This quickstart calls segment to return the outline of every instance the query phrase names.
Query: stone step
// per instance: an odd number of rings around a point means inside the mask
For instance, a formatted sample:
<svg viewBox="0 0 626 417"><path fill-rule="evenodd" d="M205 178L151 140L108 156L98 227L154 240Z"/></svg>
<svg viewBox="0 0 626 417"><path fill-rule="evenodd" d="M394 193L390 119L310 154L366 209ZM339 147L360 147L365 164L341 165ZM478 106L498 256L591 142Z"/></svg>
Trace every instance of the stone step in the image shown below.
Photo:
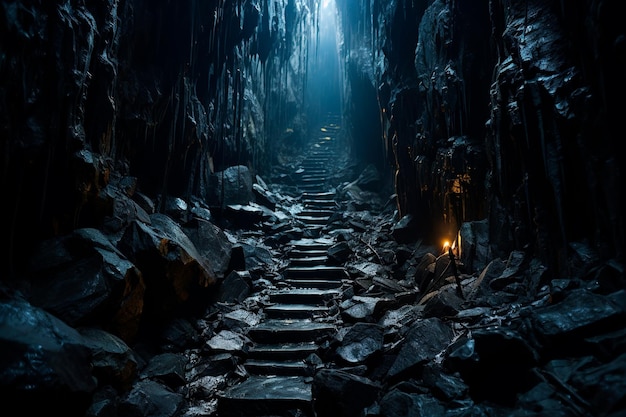
<svg viewBox="0 0 626 417"><path fill-rule="evenodd" d="M311 184L313 183L322 185L324 184L326 180L325 176L324 176L303 175L297 180L302 184Z"/></svg>
<svg viewBox="0 0 626 417"><path fill-rule="evenodd" d="M344 283L340 280L334 280L312 279L299 278L297 279L288 279L284 280L285 283L290 285L295 288L300 288L323 289L334 289L341 288Z"/></svg>
<svg viewBox="0 0 626 417"><path fill-rule="evenodd" d="M298 188L302 189L302 193L313 193L320 192L328 188L326 184L326 179L322 178L313 178L312 182L310 177L307 181L297 179L296 184Z"/></svg>
<svg viewBox="0 0 626 417"><path fill-rule="evenodd" d="M318 176L306 175L301 178L296 179L296 185L300 188L308 188L302 190L303 193L308 192L319 192L329 187L326 184L327 180L326 176ZM312 188L314 187L319 187L313 190Z"/></svg>
<svg viewBox="0 0 626 417"><path fill-rule="evenodd" d="M294 240L289 243L293 249L302 250L326 250L335 243L332 239L318 238L302 238L304 239Z"/></svg>
<svg viewBox="0 0 626 417"><path fill-rule="evenodd" d="M321 266L309 266L308 267L302 266L287 267L284 271L284 276L291 279L304 278L329 279L341 279L348 278L349 276L345 268L337 266Z"/></svg>
<svg viewBox="0 0 626 417"><path fill-rule="evenodd" d="M318 258L324 256L326 256L327 252L327 248L322 249L317 249L307 250L293 249L288 252L289 257L293 259L294 258Z"/></svg>
<svg viewBox="0 0 626 417"><path fill-rule="evenodd" d="M330 218L335 212L334 210L322 209L305 209L301 211L296 214L300 216L317 217Z"/></svg>
<svg viewBox="0 0 626 417"><path fill-rule="evenodd" d="M311 375L312 371L306 363L302 360L284 360L278 361L260 360L256 360L248 360L244 362L244 367L249 374L256 375L301 375L299 376Z"/></svg>
<svg viewBox="0 0 626 417"><path fill-rule="evenodd" d="M323 180L312 181L314 182L308 181L297 181L296 184L298 189L301 193L310 192L317 192L327 188L326 181L322 179Z"/></svg>
<svg viewBox="0 0 626 417"><path fill-rule="evenodd" d="M305 266L324 265L330 260L324 251L322 256L295 257L290 257L289 266L293 267L300 266Z"/></svg>
<svg viewBox="0 0 626 417"><path fill-rule="evenodd" d="M309 191L314 192L322 190L326 188L325 184L319 185L321 184L312 184L306 185L307 184L298 186L298 188L301 192L305 192Z"/></svg>
<svg viewBox="0 0 626 417"><path fill-rule="evenodd" d="M303 206L308 209L310 208L314 208L332 210L336 209L338 207L337 203L333 200L319 200L303 199L302 202Z"/></svg>
<svg viewBox="0 0 626 417"><path fill-rule="evenodd" d="M331 336L336 333L336 326L326 323L318 323L310 320L300 319L293 320L283 319L268 319L255 326L249 328L247 335L253 342L260 343L278 343L291 342L293 343L314 341Z"/></svg>
<svg viewBox="0 0 626 417"><path fill-rule="evenodd" d="M311 354L316 352L320 347L314 342L305 342L303 343L264 344L256 344L251 347L248 352L248 358L252 359L277 360L289 360L304 359Z"/></svg>
<svg viewBox="0 0 626 417"><path fill-rule="evenodd" d="M307 169L305 168L299 179L301 180L310 179L317 179L324 180L328 177L328 172L325 170L317 168L315 169Z"/></svg>
<svg viewBox="0 0 626 417"><path fill-rule="evenodd" d="M303 193L302 197L303 199L322 200L334 200L336 193L334 192L320 192L316 193Z"/></svg>
<svg viewBox="0 0 626 417"><path fill-rule="evenodd" d="M287 289L285 290L280 290L269 293L269 301L273 303L289 303L300 304L323 305L341 296L341 292L335 289Z"/></svg>
<svg viewBox="0 0 626 417"><path fill-rule="evenodd" d="M301 165L306 167L307 166L317 166L327 168L330 157L330 155L309 155L303 160Z"/></svg>
<svg viewBox="0 0 626 417"><path fill-rule="evenodd" d="M313 415L311 384L307 378L302 376L251 376L244 381L227 389L222 393L218 395L217 408L217 414L221 417L281 416L292 410L300 410L308 417Z"/></svg>
<svg viewBox="0 0 626 417"><path fill-rule="evenodd" d="M308 178L308 180L300 180L299 177L296 181L296 185L301 189L303 193L308 192L319 192L324 190L328 188L326 184L326 178Z"/></svg>
<svg viewBox="0 0 626 417"><path fill-rule="evenodd" d="M295 218L301 222L313 225L326 225L328 222L329 218L327 217L318 217L308 216L296 215Z"/></svg>
<svg viewBox="0 0 626 417"><path fill-rule="evenodd" d="M307 178L298 179L296 183L299 189L303 192L318 191L322 189L326 188L326 178L319 178L309 177Z"/></svg>
<svg viewBox="0 0 626 417"><path fill-rule="evenodd" d="M301 165L301 170L302 168L304 172L307 172L311 170L327 170L326 166L328 165L328 161L327 160L322 158L323 159L317 160L313 160L303 161Z"/></svg>
<svg viewBox="0 0 626 417"><path fill-rule="evenodd" d="M305 169L303 168L301 173L299 174L304 175L322 175L326 176L327 175L329 171L327 169L323 168L309 168Z"/></svg>
<svg viewBox="0 0 626 417"><path fill-rule="evenodd" d="M265 316L270 319L308 318L312 318L327 315L329 308L321 305L317 306L313 306L305 304L280 303L282 304L275 304L264 308Z"/></svg>

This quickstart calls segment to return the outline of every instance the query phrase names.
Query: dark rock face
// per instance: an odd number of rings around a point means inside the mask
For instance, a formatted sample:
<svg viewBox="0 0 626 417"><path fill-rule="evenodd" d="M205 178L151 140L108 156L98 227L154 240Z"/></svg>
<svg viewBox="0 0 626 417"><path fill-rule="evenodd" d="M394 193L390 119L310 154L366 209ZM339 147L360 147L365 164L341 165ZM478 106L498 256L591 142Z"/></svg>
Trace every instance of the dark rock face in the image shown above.
<svg viewBox="0 0 626 417"><path fill-rule="evenodd" d="M33 239L66 233L78 227L98 227L114 210L103 190L120 176L133 175L140 190L153 198L160 194L171 196L201 196L213 195L212 173L242 164L260 173L267 172L283 139L292 140L303 135L301 117L303 105L293 98L301 97L305 65L284 65L294 55L304 60L310 11L304 1L290 3L293 11L285 15L283 1L266 1L262 11L256 2L198 2L194 0L146 2L141 0L107 1L87 4L55 1L42 4L19 0L0 2L1 54L0 110L3 141L2 182L9 204L2 225L7 232L2 240L11 250L2 258L16 276L26 252L30 250ZM167 199L163 198L157 211L164 211ZM290 113L275 114L291 107ZM287 76L292 82L282 85ZM272 144L265 139L272 134Z"/></svg>
<svg viewBox="0 0 626 417"><path fill-rule="evenodd" d="M487 1L471 5L458 2L380 2L365 0L340 5L344 36L352 41L345 45L348 84L370 80L370 89L377 89L386 153L395 173L395 184L400 215L413 214L423 237L454 240L464 222L489 220L489 242L469 242L473 250L488 251L503 257L512 249L526 249L540 255L551 272L566 275L570 269L571 243L586 239L606 258L624 256L623 216L618 202L620 170L612 169L624 162L614 139L619 135L614 112L624 109L623 101L615 96L626 88L623 78L615 75L618 68L624 69L623 34L610 14L614 6L605 1L568 4L553 2ZM363 9L374 17L368 22L361 19Z"/></svg>

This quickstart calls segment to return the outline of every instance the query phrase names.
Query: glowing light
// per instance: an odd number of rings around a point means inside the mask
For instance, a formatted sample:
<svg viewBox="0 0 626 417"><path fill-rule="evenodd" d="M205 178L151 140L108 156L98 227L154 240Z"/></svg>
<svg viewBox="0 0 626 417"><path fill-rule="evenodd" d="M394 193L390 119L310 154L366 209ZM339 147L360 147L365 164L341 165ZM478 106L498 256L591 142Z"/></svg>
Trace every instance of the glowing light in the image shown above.
<svg viewBox="0 0 626 417"><path fill-rule="evenodd" d="M443 250L444 254L448 250L450 246L450 242L447 240L446 239L443 243Z"/></svg>
<svg viewBox="0 0 626 417"><path fill-rule="evenodd" d="M323 0L322 3L322 8L326 8L330 5L331 1L332 0Z"/></svg>

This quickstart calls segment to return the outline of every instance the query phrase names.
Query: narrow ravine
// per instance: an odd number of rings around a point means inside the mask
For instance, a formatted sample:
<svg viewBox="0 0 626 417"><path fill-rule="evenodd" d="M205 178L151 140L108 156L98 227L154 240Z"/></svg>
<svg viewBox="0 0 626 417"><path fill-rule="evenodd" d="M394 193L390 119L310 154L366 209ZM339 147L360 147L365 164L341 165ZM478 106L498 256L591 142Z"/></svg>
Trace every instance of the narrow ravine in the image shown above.
<svg viewBox="0 0 626 417"><path fill-rule="evenodd" d="M268 304L264 309L262 322L248 328L247 335L253 343L243 364L247 377L226 390L218 399L218 413L220 417L303 414L313 416L312 376L318 363L316 354L337 333L338 318L333 316L344 285L349 276L344 267L328 265L328 250L335 240L325 232L325 226L338 207L335 201L335 192L329 186L328 180L330 172L337 167L337 156L341 151L337 145L340 126L331 119L314 134L299 169L294 174L301 195L295 220L302 223L308 237L293 240L283 245L288 257L288 265L273 283L275 287L267 292Z"/></svg>

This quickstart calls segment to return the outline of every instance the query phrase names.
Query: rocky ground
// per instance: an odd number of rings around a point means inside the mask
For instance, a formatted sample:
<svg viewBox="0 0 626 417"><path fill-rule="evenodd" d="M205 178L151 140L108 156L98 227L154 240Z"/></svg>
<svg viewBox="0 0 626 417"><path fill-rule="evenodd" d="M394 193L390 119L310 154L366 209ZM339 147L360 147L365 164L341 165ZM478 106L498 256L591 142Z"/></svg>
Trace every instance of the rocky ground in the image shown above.
<svg viewBox="0 0 626 417"><path fill-rule="evenodd" d="M255 203L234 191L224 209L217 212L197 201L167 198L164 213L156 213L152 202L132 190L132 181L121 178L109 190L117 212L103 230L85 229L41 244L22 283L3 283L0 301L0 335L2 342L0 381L5 408L21 410L21 414L55 411L72 416L191 416L261 415L254 403L219 406L232 390L261 372L254 368L250 353L259 347L259 329L277 309L271 294L294 287L289 272L301 242L309 246L308 258L318 258L317 267L340 268L345 273L324 299L323 309L309 309L315 322L325 326L297 367L298 381L304 381L303 399L270 414L289 416L626 416L626 294L620 266L602 262L584 242L572 244L571 276L548 277L540 261L524 251L513 251L507 259L490 259L486 249L487 225L483 222L467 223L461 231L463 253L418 241L405 219L399 219L393 201L373 167L357 170L343 153L335 152L326 184L330 204L323 222L306 222L304 196L316 194L315 189L304 191L302 163L309 151L284 162L268 182L257 176L248 186ZM222 176L222 180L244 178L245 169L239 167ZM265 338L277 337L277 332L267 332Z"/></svg>

